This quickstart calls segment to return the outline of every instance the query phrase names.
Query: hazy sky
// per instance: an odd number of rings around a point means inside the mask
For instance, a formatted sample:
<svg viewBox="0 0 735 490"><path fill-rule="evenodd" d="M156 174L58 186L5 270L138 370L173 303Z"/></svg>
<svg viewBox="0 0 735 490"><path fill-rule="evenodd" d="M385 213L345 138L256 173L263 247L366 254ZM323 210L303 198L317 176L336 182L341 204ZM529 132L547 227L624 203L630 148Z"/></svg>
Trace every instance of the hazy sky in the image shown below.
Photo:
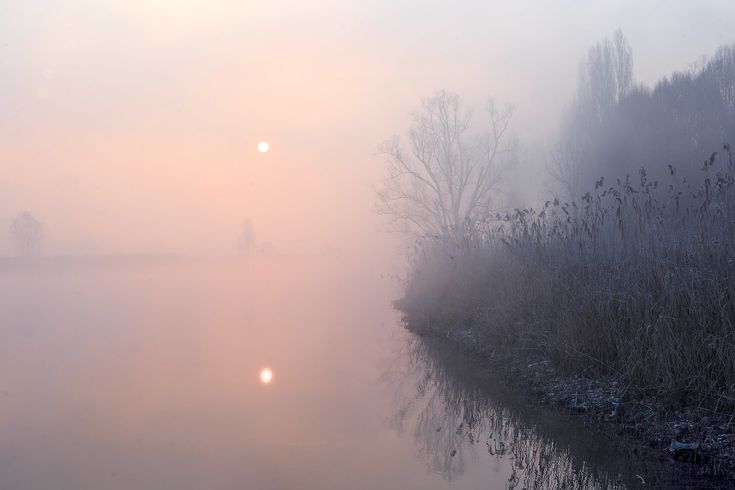
<svg viewBox="0 0 735 490"><path fill-rule="evenodd" d="M0 0L0 229L5 229L18 210L29 210L46 225L49 253L159 252L232 254L242 219L250 217L258 237L285 252L312 252L324 247L354 250L382 247L387 240L373 211L372 187L382 173L382 162L374 155L378 143L406 127L409 114L423 96L446 87L476 104L490 95L517 105L516 125L523 144L533 146L549 137L574 86L579 59L595 41L622 27L634 50L636 80L649 83L714 51L719 44L734 41L735 2L729 1L427 1L272 1L160 0L138 1L69 0L59 1ZM261 156L255 149L261 138L270 141L272 152ZM524 162L524 172L537 172L533 159ZM0 253L10 252L9 240L0 239Z"/></svg>

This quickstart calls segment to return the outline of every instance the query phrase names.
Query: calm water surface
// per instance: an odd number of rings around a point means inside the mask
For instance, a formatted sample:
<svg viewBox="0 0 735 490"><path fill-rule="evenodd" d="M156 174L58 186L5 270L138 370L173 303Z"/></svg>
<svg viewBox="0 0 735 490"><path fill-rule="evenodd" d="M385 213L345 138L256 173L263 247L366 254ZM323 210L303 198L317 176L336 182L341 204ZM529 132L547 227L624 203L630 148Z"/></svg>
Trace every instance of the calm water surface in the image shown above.
<svg viewBox="0 0 735 490"><path fill-rule="evenodd" d="M0 272L0 489L342 489L623 488L640 486L636 473L643 472L649 483L673 478L668 463L658 463L653 469L611 447L605 439L582 429L576 421L527 405L521 397L498 386L492 373L442 346L405 334L389 301L397 296L396 285L371 271L353 272L336 261L267 260L250 262L66 265L3 268ZM267 384L260 375L266 367L273 375Z"/></svg>

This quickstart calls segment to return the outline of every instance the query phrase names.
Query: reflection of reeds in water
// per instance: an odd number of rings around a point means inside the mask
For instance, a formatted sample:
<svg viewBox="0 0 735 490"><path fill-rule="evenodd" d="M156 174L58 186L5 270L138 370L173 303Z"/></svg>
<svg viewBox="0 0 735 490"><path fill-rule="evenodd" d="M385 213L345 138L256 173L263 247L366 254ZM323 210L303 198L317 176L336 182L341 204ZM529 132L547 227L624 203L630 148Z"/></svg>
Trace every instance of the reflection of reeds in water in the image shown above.
<svg viewBox="0 0 735 490"><path fill-rule="evenodd" d="M439 340L422 337L410 337L401 356L408 357L408 370L393 379L401 400L392 424L401 432L411 430L420 454L431 469L449 480L462 477L471 463L486 467L504 481L507 488L569 489L624 488L621 472L628 472L627 463L620 460L620 454L604 447L590 446L591 434L560 414L538 413L538 407L529 407L514 393L501 386L484 367L471 358L458 354ZM413 393L406 399L405 393Z"/></svg>

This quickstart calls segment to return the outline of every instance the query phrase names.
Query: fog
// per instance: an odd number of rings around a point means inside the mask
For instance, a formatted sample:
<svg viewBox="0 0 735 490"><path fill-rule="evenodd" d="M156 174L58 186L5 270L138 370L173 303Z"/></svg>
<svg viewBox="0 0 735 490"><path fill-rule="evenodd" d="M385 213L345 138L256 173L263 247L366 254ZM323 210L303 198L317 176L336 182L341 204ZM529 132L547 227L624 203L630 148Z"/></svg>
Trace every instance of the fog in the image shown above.
<svg viewBox="0 0 735 490"><path fill-rule="evenodd" d="M735 144L735 3L729 0L561 1L213 0L5 0L0 2L0 489L401 488L636 488L641 480L667 489L691 476L696 487L706 488L703 474L735 478L735 436L729 426L735 413L734 281L735 165L728 142ZM666 424L641 453L607 440L565 412L552 415L522 390L529 378L532 392L600 425L618 421L638 437L651 419ZM674 469L660 457L671 439L671 457L706 446L707 469Z"/></svg>
<svg viewBox="0 0 735 490"><path fill-rule="evenodd" d="M593 43L621 27L634 49L636 80L650 84L675 70L681 70L731 38L729 20L735 8L725 0L691 3L651 2L467 2L209 2L192 0L184 2L90 2L84 1L4 2L0 33L0 140L0 229L7 229L15 214L27 209L44 225L46 254L168 253L202 255L233 255L242 220L251 219L259 241L284 254L308 254L323 250L351 251L364 260L390 256L392 245L374 208L373 187L383 171L381 159L375 156L377 144L404 129L421 98L443 88L459 93L469 105L481 104L489 95L516 106L513 124L525 151L515 181L531 187L518 191L529 201L543 185L544 146L550 139L575 88L579 60ZM262 156L255 149L259 140L271 142L271 152ZM0 239L0 252L12 254L11 243Z"/></svg>

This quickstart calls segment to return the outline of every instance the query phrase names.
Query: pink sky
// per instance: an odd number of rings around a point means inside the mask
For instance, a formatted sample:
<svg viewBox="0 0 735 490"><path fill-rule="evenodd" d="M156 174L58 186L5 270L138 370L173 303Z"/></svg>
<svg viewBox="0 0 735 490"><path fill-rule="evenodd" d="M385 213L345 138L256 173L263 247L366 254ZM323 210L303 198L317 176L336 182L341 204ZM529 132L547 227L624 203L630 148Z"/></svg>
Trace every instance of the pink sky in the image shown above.
<svg viewBox="0 0 735 490"><path fill-rule="evenodd" d="M69 0L40 2L9 2L0 23L0 227L5 229L17 211L29 210L46 226L48 253L171 252L201 254L233 254L241 221L249 217L259 239L286 253L311 253L323 248L359 251L390 248L379 216L374 214L372 189L383 170L375 152L379 142L406 128L409 114L422 97L444 87L460 93L473 104L490 95L517 105L517 126L523 143L542 141L548 135L573 87L579 56L595 41L621 26L633 45L640 80L651 81L687 64L727 40L726 16L709 17L708 12L734 9L718 1L704 2L694 15L687 6L667 7L657 15L661 25L644 25L652 7L636 7L636 2L609 2L595 9L578 2L448 2L288 1L260 2L187 0L134 2ZM264 156L256 152L256 143L265 138L273 150ZM538 174L537 162L526 161L525 173ZM9 240L0 240L0 254L10 252Z"/></svg>

